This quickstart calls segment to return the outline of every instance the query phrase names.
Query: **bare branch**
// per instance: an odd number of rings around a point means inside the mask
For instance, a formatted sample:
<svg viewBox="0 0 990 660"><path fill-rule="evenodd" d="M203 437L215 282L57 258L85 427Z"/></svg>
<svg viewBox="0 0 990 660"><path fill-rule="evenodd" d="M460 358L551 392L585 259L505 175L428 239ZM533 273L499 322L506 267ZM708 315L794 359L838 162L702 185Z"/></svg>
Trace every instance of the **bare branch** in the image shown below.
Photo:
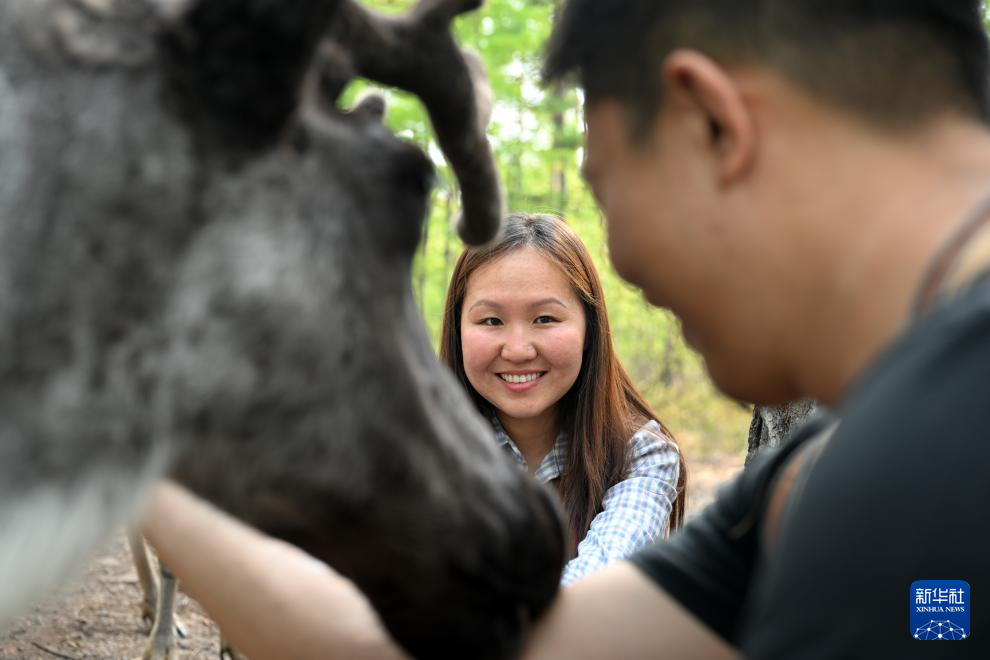
<svg viewBox="0 0 990 660"><path fill-rule="evenodd" d="M73 656L67 655L51 649L35 641L31 641L31 644L40 650L53 656L67 660L78 660L77 656Z"/></svg>

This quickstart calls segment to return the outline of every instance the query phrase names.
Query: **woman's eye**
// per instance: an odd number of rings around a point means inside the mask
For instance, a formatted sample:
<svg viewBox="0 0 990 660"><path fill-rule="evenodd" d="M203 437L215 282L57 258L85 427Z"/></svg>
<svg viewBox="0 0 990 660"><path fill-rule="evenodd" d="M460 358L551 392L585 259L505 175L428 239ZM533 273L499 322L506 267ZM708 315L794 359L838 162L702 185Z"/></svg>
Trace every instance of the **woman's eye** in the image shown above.
<svg viewBox="0 0 990 660"><path fill-rule="evenodd" d="M497 326L501 325L500 319L493 317L488 317L481 320L481 324L487 326Z"/></svg>
<svg viewBox="0 0 990 660"><path fill-rule="evenodd" d="M552 316L544 315L536 318L534 323L539 324L545 324L552 323L558 320Z"/></svg>

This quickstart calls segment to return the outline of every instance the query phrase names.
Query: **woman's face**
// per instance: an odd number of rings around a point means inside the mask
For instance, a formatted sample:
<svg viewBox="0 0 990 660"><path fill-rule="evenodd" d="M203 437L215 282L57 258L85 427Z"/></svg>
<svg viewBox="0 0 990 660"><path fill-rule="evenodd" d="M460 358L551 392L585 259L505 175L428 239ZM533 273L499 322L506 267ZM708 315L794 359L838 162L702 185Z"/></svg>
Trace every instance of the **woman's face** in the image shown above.
<svg viewBox="0 0 990 660"><path fill-rule="evenodd" d="M556 404L572 387L581 369L586 329L584 308L561 269L535 248L523 247L509 252L481 266L468 278L460 325L464 368L469 381L476 391L498 410L503 421L531 419L556 413Z"/></svg>

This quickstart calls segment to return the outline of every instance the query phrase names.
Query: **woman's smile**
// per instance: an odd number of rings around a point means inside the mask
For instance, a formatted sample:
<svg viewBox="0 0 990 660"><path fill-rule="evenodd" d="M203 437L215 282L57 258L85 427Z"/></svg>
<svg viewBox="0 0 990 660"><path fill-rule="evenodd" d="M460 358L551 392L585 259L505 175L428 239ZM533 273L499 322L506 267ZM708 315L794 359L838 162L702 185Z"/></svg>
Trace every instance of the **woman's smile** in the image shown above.
<svg viewBox="0 0 990 660"><path fill-rule="evenodd" d="M503 383L510 391L518 393L527 391L537 386L541 379L548 372L544 371L510 371L506 372L500 372L496 374L503 382Z"/></svg>

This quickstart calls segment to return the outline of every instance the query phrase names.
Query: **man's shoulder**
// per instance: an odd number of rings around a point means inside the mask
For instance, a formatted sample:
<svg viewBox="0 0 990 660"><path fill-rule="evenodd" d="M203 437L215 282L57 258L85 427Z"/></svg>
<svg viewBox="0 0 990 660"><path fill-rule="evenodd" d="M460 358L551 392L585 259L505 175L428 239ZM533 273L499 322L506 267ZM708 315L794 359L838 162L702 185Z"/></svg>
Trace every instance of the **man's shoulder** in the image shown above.
<svg viewBox="0 0 990 660"><path fill-rule="evenodd" d="M935 577L990 583L990 529L979 523L990 498L990 443L986 442L986 424L990 411L990 289L970 292L916 325L898 342L840 406L841 423L787 502L778 542L768 550L748 605L743 648L750 657L795 657L794 651L819 634L820 619L842 611L846 635L819 639L818 657L851 657L886 651L890 657L914 657L920 647L908 634L904 600L913 581ZM868 588L870 598L849 597Z"/></svg>
<svg viewBox="0 0 990 660"><path fill-rule="evenodd" d="M868 436L873 444L887 438L902 445L914 438L951 443L966 437L983 425L974 422L990 417L990 338L990 281L975 287L914 325L874 365L841 403L839 413L842 419L840 435Z"/></svg>

